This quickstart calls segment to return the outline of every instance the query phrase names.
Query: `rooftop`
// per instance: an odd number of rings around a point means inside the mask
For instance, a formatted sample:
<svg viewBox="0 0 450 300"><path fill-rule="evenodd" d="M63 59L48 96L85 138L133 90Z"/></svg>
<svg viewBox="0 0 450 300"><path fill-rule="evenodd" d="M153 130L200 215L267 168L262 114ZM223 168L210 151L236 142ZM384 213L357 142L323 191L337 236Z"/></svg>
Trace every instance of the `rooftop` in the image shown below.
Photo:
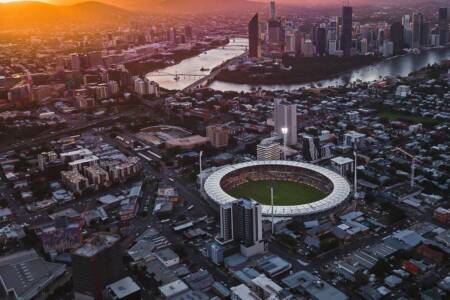
<svg viewBox="0 0 450 300"><path fill-rule="evenodd" d="M122 279L107 286L106 289L113 293L118 299L121 299L127 296L137 292L140 291L140 287L129 277L126 277Z"/></svg>
<svg viewBox="0 0 450 300"><path fill-rule="evenodd" d="M285 285L292 289L296 289L299 288L303 290L313 297L318 300L326 300L330 299L337 300L345 300L349 298L346 295L329 284L323 281L310 273L306 271L301 271L288 276L284 278L282 281Z"/></svg>
<svg viewBox="0 0 450 300"><path fill-rule="evenodd" d="M106 233L96 233L88 242L73 252L76 255L88 257L92 257L105 249L110 247L120 239L120 237L114 234Z"/></svg>
<svg viewBox="0 0 450 300"><path fill-rule="evenodd" d="M162 295L163 295L167 298L169 298L188 290L189 289L187 285L184 281L180 280L176 280L176 281L170 283L159 287L159 289Z"/></svg>
<svg viewBox="0 0 450 300"><path fill-rule="evenodd" d="M62 275L65 271L65 267L64 265L47 262L38 255L35 250L20 251L7 256L0 257L0 281L4 289L9 293L13 293L16 299L22 299L27 300L33 298L50 284L58 277Z"/></svg>

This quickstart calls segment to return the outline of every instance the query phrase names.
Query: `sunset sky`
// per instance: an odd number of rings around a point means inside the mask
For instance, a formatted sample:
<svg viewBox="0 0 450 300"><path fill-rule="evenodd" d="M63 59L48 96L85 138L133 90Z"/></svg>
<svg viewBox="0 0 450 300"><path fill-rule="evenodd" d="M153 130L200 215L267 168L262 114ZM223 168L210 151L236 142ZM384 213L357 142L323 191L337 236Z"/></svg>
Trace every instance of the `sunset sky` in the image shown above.
<svg viewBox="0 0 450 300"><path fill-rule="evenodd" d="M278 0L277 3L281 4L285 3L286 4L313 4L311 5L318 4L326 4L331 3L335 4L340 1L332 0ZM85 2L89 0L25 0L26 1L34 1L48 3L53 4L70 3L70 4L74 3ZM20 2L24 0L0 0L0 4L1 3ZM354 0L350 3L357 4L362 3L367 1L364 0ZM95 1L109 3L114 3L114 0L97 0ZM270 0L251 0L257 2L270 2ZM153 0L154 1L164 1L162 0ZM149 0L150 3L152 0Z"/></svg>

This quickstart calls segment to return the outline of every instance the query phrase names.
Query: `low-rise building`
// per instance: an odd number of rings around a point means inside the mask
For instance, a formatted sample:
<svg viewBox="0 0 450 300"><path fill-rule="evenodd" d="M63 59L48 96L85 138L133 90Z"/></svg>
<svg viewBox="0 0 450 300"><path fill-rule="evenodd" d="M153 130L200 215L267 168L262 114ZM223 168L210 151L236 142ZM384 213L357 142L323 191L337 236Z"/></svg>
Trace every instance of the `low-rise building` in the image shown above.
<svg viewBox="0 0 450 300"><path fill-rule="evenodd" d="M105 287L106 298L112 300L141 300L141 290L139 286L135 283L131 277L126 277L109 285Z"/></svg>
<svg viewBox="0 0 450 300"><path fill-rule="evenodd" d="M180 263L180 259L179 257L172 249L168 248L164 248L156 252L155 254L159 261L165 265L167 267L173 266Z"/></svg>
<svg viewBox="0 0 450 300"><path fill-rule="evenodd" d="M348 299L347 295L346 295L326 282L319 278L306 271L301 271L288 276L284 278L282 281L288 288L297 290L304 295L312 299L317 300L327 300L331 299L336 300L346 300Z"/></svg>
<svg viewBox="0 0 450 300"><path fill-rule="evenodd" d="M206 128L206 135L209 140L211 144L214 148L223 148L228 146L229 132L228 128L222 125L211 125Z"/></svg>
<svg viewBox="0 0 450 300"><path fill-rule="evenodd" d="M35 250L28 250L14 253L10 255L0 257L0 299L29 300L39 297L44 290L54 283L60 277L65 273L65 265L47 262L37 254Z"/></svg>

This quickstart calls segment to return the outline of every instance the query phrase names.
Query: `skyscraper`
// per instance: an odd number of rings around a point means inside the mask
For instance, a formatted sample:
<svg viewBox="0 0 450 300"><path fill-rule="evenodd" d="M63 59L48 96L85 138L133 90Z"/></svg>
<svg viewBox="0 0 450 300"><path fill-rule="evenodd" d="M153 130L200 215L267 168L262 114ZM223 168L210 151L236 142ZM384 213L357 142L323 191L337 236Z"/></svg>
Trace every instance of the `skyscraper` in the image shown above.
<svg viewBox="0 0 450 300"><path fill-rule="evenodd" d="M270 4L270 18L271 20L275 20L276 16L276 6L275 1L271 1Z"/></svg>
<svg viewBox="0 0 450 300"><path fill-rule="evenodd" d="M420 45L424 47L428 46L429 44L430 27L430 23L428 22L422 22L421 26L420 35Z"/></svg>
<svg viewBox="0 0 450 300"><path fill-rule="evenodd" d="M315 137L307 134L303 134L302 136L303 154L304 158L308 160L309 161L314 161L319 159L320 158L319 147L320 149L319 141L318 137Z"/></svg>
<svg viewBox="0 0 450 300"><path fill-rule="evenodd" d="M292 104L282 99L275 99L274 102L275 102L274 113L275 131L281 136L283 136L282 128L287 128L286 141L286 145L290 146L291 145L295 145L297 142L297 108L296 104Z"/></svg>
<svg viewBox="0 0 450 300"><path fill-rule="evenodd" d="M76 299L102 299L102 291L108 285L122 278L122 256L120 250L120 237L116 235L108 233L97 233L85 244L72 253L73 281L74 295Z"/></svg>
<svg viewBox="0 0 450 300"><path fill-rule="evenodd" d="M234 218L236 221L237 226L236 231L237 235L236 237L241 243L248 247L252 246L263 239L262 232L262 210L261 205L257 202L251 199L247 199L243 198L238 201L235 205L234 214Z"/></svg>
<svg viewBox="0 0 450 300"><path fill-rule="evenodd" d="M233 204L231 201L230 203L226 203L220 206L220 231L219 240L221 243L225 243L230 242L234 240L233 219Z"/></svg>
<svg viewBox="0 0 450 300"><path fill-rule="evenodd" d="M225 243L233 241L238 242L246 247L250 247L262 241L263 240L262 231L262 209L259 203L251 199L242 198L238 200L221 205L220 210L220 230L219 243Z"/></svg>
<svg viewBox="0 0 450 300"><path fill-rule="evenodd" d="M260 51L259 30L259 19L258 14L255 14L253 18L250 21L248 25L249 45L249 57L252 58L256 58L260 57Z"/></svg>
<svg viewBox="0 0 450 300"><path fill-rule="evenodd" d="M342 31L341 44L341 48L343 51L344 56L350 56L351 54L352 42L352 15L353 11L352 7L348 6L344 6L342 12Z"/></svg>
<svg viewBox="0 0 450 300"><path fill-rule="evenodd" d="M326 51L327 42L326 29L321 27L317 29L316 48L317 54L320 55L324 55Z"/></svg>
<svg viewBox="0 0 450 300"><path fill-rule="evenodd" d="M448 44L449 36L449 27L448 12L448 8L440 8L439 11L439 41L441 46L445 46Z"/></svg>
<svg viewBox="0 0 450 300"><path fill-rule="evenodd" d="M404 31L403 32L403 37L405 46L409 48L412 47L412 34L411 19L410 15L404 15L402 19L402 23Z"/></svg>
<svg viewBox="0 0 450 300"><path fill-rule="evenodd" d="M80 71L81 65L81 60L79 54L75 53L73 54L70 55L71 62L70 60L71 65L71 69L76 71Z"/></svg>
<svg viewBox="0 0 450 300"><path fill-rule="evenodd" d="M413 14L412 23L412 43L411 47L414 48L418 48L420 47L421 35L422 37L421 32L423 25L422 26L423 20L423 15L420 13L415 13Z"/></svg>
<svg viewBox="0 0 450 300"><path fill-rule="evenodd" d="M281 23L277 20L269 20L268 25L268 39L269 43L276 44L277 44L280 42L281 36Z"/></svg>
<svg viewBox="0 0 450 300"><path fill-rule="evenodd" d="M401 23L399 22L393 22L390 28L390 33L391 39L393 43L394 49L394 54L397 55L401 53L403 48L404 42L404 29Z"/></svg>

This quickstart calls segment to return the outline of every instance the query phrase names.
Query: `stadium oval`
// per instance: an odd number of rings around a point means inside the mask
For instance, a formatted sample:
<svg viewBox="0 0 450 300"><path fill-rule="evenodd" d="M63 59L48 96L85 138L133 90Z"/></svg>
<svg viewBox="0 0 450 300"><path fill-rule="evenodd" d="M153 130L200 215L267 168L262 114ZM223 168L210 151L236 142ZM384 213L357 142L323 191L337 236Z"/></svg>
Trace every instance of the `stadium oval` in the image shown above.
<svg viewBox="0 0 450 300"><path fill-rule="evenodd" d="M322 167L307 163L288 161L276 160L274 161L254 161L225 166L212 174L207 178L204 184L204 191L209 200L218 206L226 203L235 201L236 199L225 191L228 185L236 183L238 185L244 183L242 177L261 174L267 176L269 176L261 171L266 171L274 176L278 176L277 172L284 176L289 176L289 172L292 172L293 176L301 182L312 186L326 193L325 197L317 201L306 204L282 206L278 205L274 205L274 216L281 217L301 217L306 219L331 213L341 209L350 198L351 188L346 179L340 175L332 171ZM262 216L272 216L272 207L269 205L262 205ZM284 177L268 179L264 177L268 180L283 180Z"/></svg>

